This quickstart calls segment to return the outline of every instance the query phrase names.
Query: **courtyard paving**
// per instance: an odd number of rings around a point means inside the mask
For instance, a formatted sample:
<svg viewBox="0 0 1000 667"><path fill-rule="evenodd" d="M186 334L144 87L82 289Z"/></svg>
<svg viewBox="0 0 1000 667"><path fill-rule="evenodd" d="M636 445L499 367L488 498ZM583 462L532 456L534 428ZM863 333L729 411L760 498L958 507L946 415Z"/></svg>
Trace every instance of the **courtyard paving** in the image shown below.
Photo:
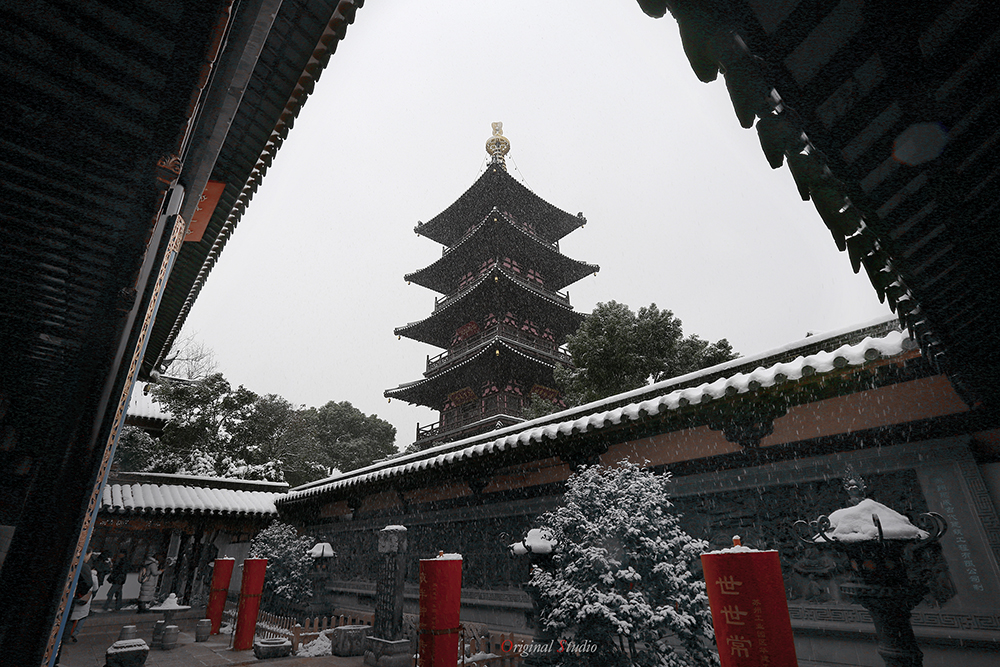
<svg viewBox="0 0 1000 667"><path fill-rule="evenodd" d="M195 642L195 625L203 615L203 611L180 612L173 620L180 630L177 646L170 650L151 649L145 664L149 667L220 667L257 664L278 667L361 667L364 660L360 657L317 656L313 657L292 657L258 660L252 650L234 651L230 649L230 635L214 635L205 642ZM128 610L116 612L94 612L81 623L77 643L65 640L59 665L63 667L104 667L106 651L117 639L123 625L136 625L139 638L150 644L154 625L163 616L153 613L141 614Z"/></svg>

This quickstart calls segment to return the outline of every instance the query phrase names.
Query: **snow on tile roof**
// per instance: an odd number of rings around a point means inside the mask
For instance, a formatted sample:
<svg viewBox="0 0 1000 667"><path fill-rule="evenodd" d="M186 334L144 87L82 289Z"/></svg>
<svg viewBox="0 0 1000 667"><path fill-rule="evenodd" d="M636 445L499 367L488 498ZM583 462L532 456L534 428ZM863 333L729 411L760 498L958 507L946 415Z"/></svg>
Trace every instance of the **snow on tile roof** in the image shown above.
<svg viewBox="0 0 1000 667"><path fill-rule="evenodd" d="M859 367L876 360L894 357L916 348L916 343L899 330L877 337L868 336L854 344L843 344L832 351L820 351L766 366L752 366L756 360L772 359L824 341L833 341L849 333L893 322L895 317L874 320L860 327L852 327L805 339L762 354L735 360L611 397L557 414L406 455L292 489L278 501L279 505L325 492L416 472L460 461L619 424L693 405L747 393L847 367ZM712 376L732 368L734 373L700 384L689 383L694 378ZM633 397L651 397L611 409L607 408ZM574 418L555 421L561 415ZM752 370L740 373L739 368Z"/></svg>
<svg viewBox="0 0 1000 667"><path fill-rule="evenodd" d="M172 484L130 483L110 483L105 486L100 511L114 513L238 515L265 516L276 516L275 499L282 495L280 492L217 488Z"/></svg>
<svg viewBox="0 0 1000 667"><path fill-rule="evenodd" d="M163 410L159 403L154 402L152 396L148 391L150 385L147 383L137 383L132 392L127 412L129 416L146 419L151 419L164 421L168 421L171 416Z"/></svg>

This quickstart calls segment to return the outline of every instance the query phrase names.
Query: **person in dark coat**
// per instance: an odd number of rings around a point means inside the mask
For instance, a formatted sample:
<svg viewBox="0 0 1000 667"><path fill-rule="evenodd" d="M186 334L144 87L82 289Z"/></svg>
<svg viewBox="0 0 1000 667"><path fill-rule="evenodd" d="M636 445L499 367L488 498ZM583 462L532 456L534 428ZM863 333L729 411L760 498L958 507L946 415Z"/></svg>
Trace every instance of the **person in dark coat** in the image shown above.
<svg viewBox="0 0 1000 667"><path fill-rule="evenodd" d="M97 552L95 552L92 558L92 568L97 576L98 583L98 587L103 586L112 568L112 567L109 557Z"/></svg>
<svg viewBox="0 0 1000 667"><path fill-rule="evenodd" d="M109 612L113 597L115 600L115 611L120 610L122 605L123 590L123 586L126 581L127 577L128 557L126 552L122 551L117 556L112 566L108 579L111 585L103 609Z"/></svg>

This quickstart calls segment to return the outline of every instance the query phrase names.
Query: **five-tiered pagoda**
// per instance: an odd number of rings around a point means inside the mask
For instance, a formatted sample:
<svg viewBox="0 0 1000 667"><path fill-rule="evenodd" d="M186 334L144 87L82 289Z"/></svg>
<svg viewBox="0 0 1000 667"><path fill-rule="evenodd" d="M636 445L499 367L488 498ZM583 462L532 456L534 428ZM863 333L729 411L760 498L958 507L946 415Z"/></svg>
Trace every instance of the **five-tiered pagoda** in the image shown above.
<svg viewBox="0 0 1000 667"><path fill-rule="evenodd" d="M418 223L414 231L444 246L442 258L404 278L440 293L430 317L396 329L394 333L446 350L427 360L424 378L386 391L384 395L441 411L439 423L417 428L416 444L421 448L521 422L533 394L561 405L562 401L552 379L555 363L572 363L561 343L578 327L584 316L572 310L568 294L558 291L600 269L596 266L572 259L559 252L559 239L586 223L583 213L573 216L542 200L506 172L505 156L510 146L500 123L493 123L493 135L485 144L491 160L484 174L453 204L427 223Z"/></svg>

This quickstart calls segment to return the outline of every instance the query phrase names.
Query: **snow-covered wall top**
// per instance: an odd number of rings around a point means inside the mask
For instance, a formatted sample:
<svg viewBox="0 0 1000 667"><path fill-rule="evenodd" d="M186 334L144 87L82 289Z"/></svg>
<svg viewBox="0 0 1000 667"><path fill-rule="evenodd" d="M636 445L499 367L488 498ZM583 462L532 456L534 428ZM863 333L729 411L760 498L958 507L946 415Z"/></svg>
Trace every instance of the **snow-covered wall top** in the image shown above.
<svg viewBox="0 0 1000 667"><path fill-rule="evenodd" d="M836 349L793 357L794 351L827 340L834 340L853 331L891 322L894 318L881 318L861 326L807 338L797 343L753 357L739 359L543 418L393 459L293 489L278 501L279 505L325 492L421 471L579 433L605 428L693 405L700 404L850 367L860 367L875 360L895 357L916 348L916 343L899 330L877 337L869 336L857 343L840 345ZM768 359L781 354L792 360L753 368L755 359ZM690 383L692 379L701 376L715 376L731 367L734 373L700 384ZM632 397L647 397L651 397L611 409L606 409ZM687 384L682 388L673 388L680 384Z"/></svg>

